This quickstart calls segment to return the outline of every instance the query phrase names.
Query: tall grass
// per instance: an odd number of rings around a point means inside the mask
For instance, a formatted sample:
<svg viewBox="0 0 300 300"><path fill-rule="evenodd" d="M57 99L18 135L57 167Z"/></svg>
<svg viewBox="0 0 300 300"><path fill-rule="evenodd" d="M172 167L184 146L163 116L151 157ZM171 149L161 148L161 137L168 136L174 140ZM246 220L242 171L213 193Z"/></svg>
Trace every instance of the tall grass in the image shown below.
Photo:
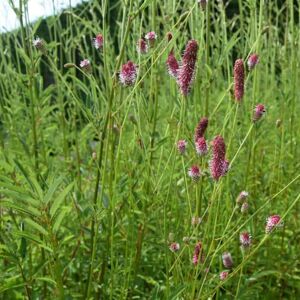
<svg viewBox="0 0 300 300"><path fill-rule="evenodd" d="M300 298L299 231L299 143L300 27L299 1L210 1L204 10L195 1L147 0L92 1L76 10L70 9L47 19L42 31L41 23L29 24L26 0L17 3L9 1L20 21L20 29L2 35L0 39L0 109L1 113L0 194L0 250L1 256L0 299L273 299L296 299ZM224 136L230 167L228 173L218 181L213 181L209 174L210 153L201 159L194 150L194 129L202 116L207 116L210 122L205 136L210 143L217 134ZM167 74L165 62L172 47L178 60L190 38L197 40L199 45L196 76L188 97L181 96L176 81ZM259 53L260 61L253 71L246 73L245 96L239 105L233 98L233 66L237 58L247 59L251 53ZM132 87L123 87L119 82L119 70L129 59L138 65L138 78ZM136 52L136 41L150 31L155 31L159 37L147 55ZM266 217L279 214L285 226L265 234ZM222 264L222 253L231 252L234 264L226 280L220 280L219 274L226 269ZM235 199L243 189L248 192L249 213L243 215ZM244 252L240 247L239 234L246 230L252 235L252 246ZM186 173L193 164L200 165L203 175L198 183L193 182ZM265 104L267 112L259 122L252 123L253 108L259 103ZM195 266L192 262L195 245L202 242L203 259ZM91 38L100 32L105 37L103 50L94 49ZM43 53L33 47L32 42L37 35L46 41L47 52ZM176 141L184 138L188 143L186 155L180 155L176 148ZM78 65L83 58L91 60L92 74L86 73ZM174 253L168 248L173 241L180 244L180 250ZM202 222L194 227L190 221L196 216L202 218ZM174 35L169 43L165 37L168 31ZM71 68L63 68L67 62Z"/></svg>

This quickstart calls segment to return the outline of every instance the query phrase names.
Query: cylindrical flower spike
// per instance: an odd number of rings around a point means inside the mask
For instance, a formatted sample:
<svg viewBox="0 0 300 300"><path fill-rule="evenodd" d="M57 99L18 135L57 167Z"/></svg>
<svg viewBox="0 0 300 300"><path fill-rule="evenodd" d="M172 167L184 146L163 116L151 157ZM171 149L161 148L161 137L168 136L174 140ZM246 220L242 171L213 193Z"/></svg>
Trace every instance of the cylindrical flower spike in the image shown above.
<svg viewBox="0 0 300 300"><path fill-rule="evenodd" d="M244 202L241 207L241 213L243 214L247 214L249 209L249 205L248 202Z"/></svg>
<svg viewBox="0 0 300 300"><path fill-rule="evenodd" d="M217 136L212 142L213 154L212 159L210 162L210 169L211 175L214 180L219 180L219 178L223 176L227 173L229 166L229 161L225 158L226 152L224 139L220 136Z"/></svg>
<svg viewBox="0 0 300 300"><path fill-rule="evenodd" d="M173 252L178 252L180 249L180 244L175 242L174 242L169 245L169 249Z"/></svg>
<svg viewBox="0 0 300 300"><path fill-rule="evenodd" d="M249 194L247 191L241 191L236 200L237 203L240 204L244 202L245 202L245 201L247 198Z"/></svg>
<svg viewBox="0 0 300 300"><path fill-rule="evenodd" d="M177 143L177 147L178 151L180 154L184 154L186 150L187 142L184 140L179 140Z"/></svg>
<svg viewBox="0 0 300 300"><path fill-rule="evenodd" d="M233 262L231 254L228 252L224 252L222 255L222 260L224 267L229 269L233 267Z"/></svg>
<svg viewBox="0 0 300 300"><path fill-rule="evenodd" d="M185 96L187 96L190 90L192 82L193 82L195 75L196 63L197 59L198 45L197 41L193 40L190 40L187 44L183 55L181 64L178 73L177 81L180 88L181 93Z"/></svg>
<svg viewBox="0 0 300 300"><path fill-rule="evenodd" d="M203 156L207 154L208 150L208 146L206 141L204 137L200 137L200 139L199 137L195 144L197 154L201 156Z"/></svg>
<svg viewBox="0 0 300 300"><path fill-rule="evenodd" d="M249 70L250 70L254 69L257 64L259 63L259 56L257 54L254 54L250 55L247 62Z"/></svg>
<svg viewBox="0 0 300 300"><path fill-rule="evenodd" d="M188 174L192 179L194 181L198 181L201 175L201 172L199 167L195 165L194 165L189 169Z"/></svg>
<svg viewBox="0 0 300 300"><path fill-rule="evenodd" d="M142 54L146 54L148 51L148 46L145 40L143 39L139 39L137 43L137 49L138 53Z"/></svg>
<svg viewBox="0 0 300 300"><path fill-rule="evenodd" d="M240 234L240 241L241 245L243 248L247 248L251 246L252 238L250 234L248 233L250 232L245 231Z"/></svg>
<svg viewBox="0 0 300 300"><path fill-rule="evenodd" d="M260 104L256 105L256 106L254 110L253 118L253 122L256 122L261 119L261 118L264 114L266 112L265 107L263 104Z"/></svg>
<svg viewBox="0 0 300 300"><path fill-rule="evenodd" d="M194 136L195 144L196 142L200 137L204 137L205 132L208 126L208 119L207 117L203 117L199 122L196 128L195 127L195 132Z"/></svg>
<svg viewBox="0 0 300 300"><path fill-rule="evenodd" d="M245 77L244 70L244 63L242 59L238 59L235 61L234 70L234 94L236 101L240 102L242 100L244 93L244 75Z"/></svg>
<svg viewBox="0 0 300 300"><path fill-rule="evenodd" d="M166 63L168 71L169 74L175 78L177 78L179 66L178 62L175 57L173 51L173 49L169 54Z"/></svg>
<svg viewBox="0 0 300 300"><path fill-rule="evenodd" d="M197 265L199 262L204 260L204 257L202 251L203 251L202 247L202 243L200 242L199 241L196 245L194 250L193 257L192 261L194 265Z"/></svg>
<svg viewBox="0 0 300 300"><path fill-rule="evenodd" d="M119 75L120 82L125 86L130 86L134 84L136 80L137 76L137 67L132 61L128 61L127 63L123 65Z"/></svg>
<svg viewBox="0 0 300 300"><path fill-rule="evenodd" d="M87 73L91 73L92 69L90 61L87 59L85 59L80 62L80 66L83 71Z"/></svg>
<svg viewBox="0 0 300 300"><path fill-rule="evenodd" d="M96 50L97 48L97 50L102 48L104 43L104 39L102 34L98 34L93 40L93 44L95 48Z"/></svg>
<svg viewBox="0 0 300 300"><path fill-rule="evenodd" d="M278 215L273 215L267 218L266 226L265 231L267 233L273 232L272 231L276 228L281 227L283 224L280 216Z"/></svg>
<svg viewBox="0 0 300 300"><path fill-rule="evenodd" d="M145 36L145 38L149 43L150 47L154 47L155 41L157 39L157 35L154 31L150 31L152 32L148 32Z"/></svg>
<svg viewBox="0 0 300 300"><path fill-rule="evenodd" d="M228 277L229 273L228 271L222 271L219 276L220 276L220 280L223 281Z"/></svg>

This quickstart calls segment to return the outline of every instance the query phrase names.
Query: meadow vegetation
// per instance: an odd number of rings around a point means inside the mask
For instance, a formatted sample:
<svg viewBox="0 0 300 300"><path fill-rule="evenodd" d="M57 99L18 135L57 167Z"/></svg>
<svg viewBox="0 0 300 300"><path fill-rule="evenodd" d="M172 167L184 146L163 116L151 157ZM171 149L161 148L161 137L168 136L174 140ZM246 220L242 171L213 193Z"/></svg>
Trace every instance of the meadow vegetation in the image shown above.
<svg viewBox="0 0 300 300"><path fill-rule="evenodd" d="M44 21L44 31L40 29L41 21L29 25L26 0L8 1L14 9L20 21L20 29L0 35L0 255L1 259L0 299L295 299L300 299L300 224L299 217L300 149L300 89L300 24L299 1L238 0L234 1L116 0L91 1L74 10L69 9Z"/></svg>

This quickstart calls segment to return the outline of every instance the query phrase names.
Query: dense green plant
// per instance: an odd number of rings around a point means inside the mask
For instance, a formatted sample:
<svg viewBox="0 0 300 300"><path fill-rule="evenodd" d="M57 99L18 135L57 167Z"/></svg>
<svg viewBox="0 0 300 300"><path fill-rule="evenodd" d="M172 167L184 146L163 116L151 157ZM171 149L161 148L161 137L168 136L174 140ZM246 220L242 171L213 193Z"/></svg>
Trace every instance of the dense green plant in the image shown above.
<svg viewBox="0 0 300 300"><path fill-rule="evenodd" d="M28 24L27 1L20 0L18 8L9 0L20 20L20 30L2 35L0 39L0 134L1 139L0 170L0 252L1 261L0 299L229 299L296 299L300 297L299 232L299 138L300 56L299 1L210 1L204 10L195 1L151 0L92 1L74 11L70 10L46 20L46 31L41 31L40 22ZM194 149L194 129L203 115L210 119L205 138L210 142L218 135L224 136L230 167L228 173L218 181L213 181L209 174L209 160L211 156L199 158ZM174 79L169 76L165 63L172 48L178 60L190 38L199 44L196 75L190 94L183 98ZM233 99L233 66L237 58L247 59L251 53L259 53L260 61L253 71L246 73L245 94L240 104ZM138 66L138 76L133 86L125 87L119 83L119 70L129 59ZM145 56L136 51L137 40L153 29L158 35L154 45ZM266 235L265 231L266 217L279 214L285 225ZM234 264L227 278L221 282L219 274L226 269L222 264L222 253L231 252ZM249 191L249 213L243 215L235 199L242 190ZM239 234L246 230L252 234L252 245L246 252L240 249ZM257 103L264 103L267 112L259 122L252 122L253 109ZM188 169L195 164L199 165L203 174L197 184L188 177ZM195 266L192 262L196 244L201 241L203 249L203 261ZM99 32L104 36L104 47L99 51L93 47L92 40ZM179 154L175 145L180 138L188 142L186 155ZM78 66L82 59L90 59L92 72L85 72ZM42 52L35 48L33 42L37 35L46 42ZM173 252L168 248L173 241L180 244L180 251ZM192 217L202 217L202 222L196 226L191 225ZM228 8L237 3L238 9L235 14ZM165 36L169 31L174 36L169 42Z"/></svg>

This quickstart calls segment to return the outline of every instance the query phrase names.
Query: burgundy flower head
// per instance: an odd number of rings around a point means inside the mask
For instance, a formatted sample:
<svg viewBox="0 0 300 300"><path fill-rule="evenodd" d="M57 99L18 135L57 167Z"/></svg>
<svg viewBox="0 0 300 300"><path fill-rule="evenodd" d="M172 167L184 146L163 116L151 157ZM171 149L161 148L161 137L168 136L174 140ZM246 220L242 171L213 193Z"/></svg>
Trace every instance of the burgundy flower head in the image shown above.
<svg viewBox="0 0 300 300"><path fill-rule="evenodd" d="M181 65L178 72L178 79L177 81L180 88L181 93L185 96L187 96L190 90L192 82L193 82L195 75L196 62L197 60L198 45L197 41L193 40L190 40L187 44L183 55Z"/></svg>
<svg viewBox="0 0 300 300"><path fill-rule="evenodd" d="M189 169L188 174L192 179L194 181L198 181L201 175L201 172L199 167L195 165L194 165Z"/></svg>
<svg viewBox="0 0 300 300"><path fill-rule="evenodd" d="M207 117L203 117L199 122L196 128L195 129L195 133L194 137L195 143L200 137L204 137L205 132L208 126L208 119Z"/></svg>
<svg viewBox="0 0 300 300"><path fill-rule="evenodd" d="M243 203L247 198L249 194L247 191L241 191L236 200L237 203Z"/></svg>
<svg viewBox="0 0 300 300"><path fill-rule="evenodd" d="M224 139L220 136L218 136L212 141L212 145L213 151L212 159L210 162L210 169L211 175L214 180L219 180L219 178L223 176L227 173L229 166L229 161L225 158L226 152Z"/></svg>
<svg viewBox="0 0 300 300"><path fill-rule="evenodd" d="M137 43L137 49L138 53L145 54L148 52L148 47L147 42L143 39L139 39Z"/></svg>
<svg viewBox="0 0 300 300"><path fill-rule="evenodd" d="M169 245L169 249L173 252L176 252L180 250L180 244L175 242L174 242Z"/></svg>
<svg viewBox="0 0 300 300"><path fill-rule="evenodd" d="M80 64L81 69L85 72L90 73L91 73L92 69L90 61L87 59L85 59L81 61Z"/></svg>
<svg viewBox="0 0 300 300"><path fill-rule="evenodd" d="M203 253L202 244L201 242L197 242L197 244L195 246L194 250L193 257L192 261L194 265L196 265L200 262L199 261L203 262L204 261L204 257Z"/></svg>
<svg viewBox="0 0 300 300"><path fill-rule="evenodd" d="M166 63L168 71L169 74L175 78L177 78L178 71L179 67L178 61L176 59L174 55L173 50L169 53Z"/></svg>
<svg viewBox="0 0 300 300"><path fill-rule="evenodd" d="M244 75L245 77L244 70L244 63L242 59L238 59L235 61L234 70L234 94L236 101L240 102L242 100L244 93Z"/></svg>
<svg viewBox="0 0 300 300"><path fill-rule="evenodd" d="M220 274L220 280L223 281L228 277L229 273L228 271L222 271Z"/></svg>
<svg viewBox="0 0 300 300"><path fill-rule="evenodd" d="M208 148L207 143L204 137L200 137L200 139L199 137L195 144L197 154L201 156L206 155L208 151Z"/></svg>
<svg viewBox="0 0 300 300"><path fill-rule="evenodd" d="M241 207L241 213L243 214L247 214L249 209L249 205L248 202L244 202Z"/></svg>
<svg viewBox="0 0 300 300"><path fill-rule="evenodd" d="M177 143L177 149L180 154L184 154L186 150L187 142L184 140L179 140Z"/></svg>
<svg viewBox="0 0 300 300"><path fill-rule="evenodd" d="M240 235L240 242L242 247L245 248L250 247L252 240L252 238L250 234L248 233L250 232L244 231L246 232L242 232Z"/></svg>
<svg viewBox="0 0 300 300"><path fill-rule="evenodd" d="M145 36L145 38L149 43L150 47L154 47L155 41L157 39L157 35L154 31L150 31L152 32L148 32Z"/></svg>
<svg viewBox="0 0 300 300"><path fill-rule="evenodd" d="M128 86L132 85L135 83L137 76L137 68L135 64L131 61L128 61L127 63L123 65L120 73L119 76L120 81L123 85Z"/></svg>
<svg viewBox="0 0 300 300"><path fill-rule="evenodd" d="M102 48L104 43L104 39L102 34L98 34L93 40L93 44L96 49L100 49Z"/></svg>
<svg viewBox="0 0 300 300"><path fill-rule="evenodd" d="M224 267L229 269L233 267L233 262L231 254L228 252L224 252L222 255L222 259Z"/></svg>
<svg viewBox="0 0 300 300"><path fill-rule="evenodd" d="M272 231L276 228L281 227L283 224L280 216L278 215L273 215L267 218L266 226L265 231L267 233L273 232Z"/></svg>
<svg viewBox="0 0 300 300"><path fill-rule="evenodd" d="M259 63L259 56L257 54L254 54L250 55L247 62L249 70L250 70L254 69L257 64Z"/></svg>
<svg viewBox="0 0 300 300"><path fill-rule="evenodd" d="M256 122L261 119L261 118L264 114L266 112L265 107L263 104L260 104L256 105L256 106L254 110L253 118L253 122Z"/></svg>

